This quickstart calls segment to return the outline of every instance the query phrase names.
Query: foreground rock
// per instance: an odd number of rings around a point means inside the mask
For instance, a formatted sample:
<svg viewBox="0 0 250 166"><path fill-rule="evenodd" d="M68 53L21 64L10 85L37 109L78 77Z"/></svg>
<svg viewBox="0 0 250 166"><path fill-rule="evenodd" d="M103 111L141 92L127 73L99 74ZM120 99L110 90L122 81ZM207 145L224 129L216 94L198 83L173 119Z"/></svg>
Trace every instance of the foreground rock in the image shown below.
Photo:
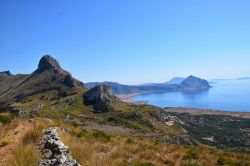
<svg viewBox="0 0 250 166"><path fill-rule="evenodd" d="M39 166L79 166L81 165L77 163L76 160L73 159L67 146L65 146L63 142L61 140L55 128L49 128L44 130L44 135L45 133L44 140L43 151L42 151L45 158L46 159L41 160Z"/></svg>
<svg viewBox="0 0 250 166"><path fill-rule="evenodd" d="M84 100L85 104L91 105L100 104L107 104L116 103L120 102L119 98L112 94L112 90L110 86L103 85L99 85L89 90L84 96Z"/></svg>

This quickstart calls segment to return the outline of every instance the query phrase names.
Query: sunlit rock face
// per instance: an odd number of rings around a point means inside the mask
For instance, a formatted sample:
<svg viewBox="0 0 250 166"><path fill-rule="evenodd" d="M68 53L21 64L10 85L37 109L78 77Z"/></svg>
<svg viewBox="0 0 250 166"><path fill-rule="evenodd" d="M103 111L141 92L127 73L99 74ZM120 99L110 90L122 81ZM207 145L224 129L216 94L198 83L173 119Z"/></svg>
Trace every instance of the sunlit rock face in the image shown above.
<svg viewBox="0 0 250 166"><path fill-rule="evenodd" d="M102 85L98 86L97 86L91 89L87 92L84 95L84 100L85 104L93 105L98 104L108 104L120 102L119 98L112 94L112 90L110 86Z"/></svg>

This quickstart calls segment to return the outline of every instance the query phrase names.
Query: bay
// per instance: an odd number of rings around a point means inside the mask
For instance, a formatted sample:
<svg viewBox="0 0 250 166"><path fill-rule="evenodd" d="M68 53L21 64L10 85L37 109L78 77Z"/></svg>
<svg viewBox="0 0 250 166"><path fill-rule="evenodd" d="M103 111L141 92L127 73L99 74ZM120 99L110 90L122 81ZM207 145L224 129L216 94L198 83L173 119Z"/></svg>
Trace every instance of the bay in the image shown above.
<svg viewBox="0 0 250 166"><path fill-rule="evenodd" d="M208 90L202 91L196 91L174 92L158 92L142 94L134 97L133 100L136 101L146 101L150 104L162 107L186 107L204 109L208 109L228 111L245 112L250 112L250 79L236 79L234 80L214 80L209 84L213 87Z"/></svg>

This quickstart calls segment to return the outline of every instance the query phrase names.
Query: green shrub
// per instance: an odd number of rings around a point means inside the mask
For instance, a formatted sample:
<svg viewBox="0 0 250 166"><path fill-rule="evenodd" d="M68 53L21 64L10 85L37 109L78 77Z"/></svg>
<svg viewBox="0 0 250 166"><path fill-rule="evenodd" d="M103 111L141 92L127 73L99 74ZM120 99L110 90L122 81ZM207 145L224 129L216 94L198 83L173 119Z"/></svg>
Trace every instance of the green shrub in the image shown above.
<svg viewBox="0 0 250 166"><path fill-rule="evenodd" d="M107 134L102 131L96 130L93 131L93 136L96 138L100 138L105 140L106 141L110 141L111 140L111 136Z"/></svg>
<svg viewBox="0 0 250 166"><path fill-rule="evenodd" d="M87 139L90 139L91 137L90 133L87 133L89 132L83 129L80 131L81 132L76 133L76 137L81 138L83 137Z"/></svg>
<svg viewBox="0 0 250 166"><path fill-rule="evenodd" d="M1 141L0 146L1 147L3 147L11 143L12 142L11 138L7 137L6 137Z"/></svg>
<svg viewBox="0 0 250 166"><path fill-rule="evenodd" d="M221 157L219 157L216 164L218 166L223 166L225 163L225 158Z"/></svg>
<svg viewBox="0 0 250 166"><path fill-rule="evenodd" d="M135 142L130 138L129 137L126 141L127 144L133 144Z"/></svg>
<svg viewBox="0 0 250 166"><path fill-rule="evenodd" d="M82 131L81 131L75 135L80 138L83 137L84 137L85 133Z"/></svg>
<svg viewBox="0 0 250 166"><path fill-rule="evenodd" d="M189 160L192 159L196 160L200 157L198 157L198 153L192 150L190 150L186 152L188 153L183 157L184 160L188 160L187 159Z"/></svg>
<svg viewBox="0 0 250 166"><path fill-rule="evenodd" d="M102 104L95 104L93 107L95 111L93 112L96 113L105 113L114 111L114 109L111 105L107 104L108 105Z"/></svg>
<svg viewBox="0 0 250 166"><path fill-rule="evenodd" d="M0 115L0 122L4 124L8 124L12 122L11 121L14 119L14 115L10 114L8 115Z"/></svg>
<svg viewBox="0 0 250 166"><path fill-rule="evenodd" d="M194 163L188 163L190 164L185 164L185 166L202 166L200 164Z"/></svg>
<svg viewBox="0 0 250 166"><path fill-rule="evenodd" d="M133 166L156 166L154 164L150 163L137 163Z"/></svg>
<svg viewBox="0 0 250 166"><path fill-rule="evenodd" d="M80 126L77 122L75 122L75 121L71 123L72 126L76 128Z"/></svg>

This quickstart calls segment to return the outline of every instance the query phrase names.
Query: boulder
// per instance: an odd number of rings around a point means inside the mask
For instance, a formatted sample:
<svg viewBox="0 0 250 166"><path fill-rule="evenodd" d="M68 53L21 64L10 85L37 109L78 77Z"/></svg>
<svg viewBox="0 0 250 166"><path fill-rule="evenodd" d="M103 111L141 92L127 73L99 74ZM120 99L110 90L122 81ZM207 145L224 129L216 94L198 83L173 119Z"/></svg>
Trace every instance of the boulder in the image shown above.
<svg viewBox="0 0 250 166"><path fill-rule="evenodd" d="M88 105L105 104L119 103L120 102L119 98L112 94L112 91L110 86L103 85L99 85L91 89L84 94L84 103Z"/></svg>

